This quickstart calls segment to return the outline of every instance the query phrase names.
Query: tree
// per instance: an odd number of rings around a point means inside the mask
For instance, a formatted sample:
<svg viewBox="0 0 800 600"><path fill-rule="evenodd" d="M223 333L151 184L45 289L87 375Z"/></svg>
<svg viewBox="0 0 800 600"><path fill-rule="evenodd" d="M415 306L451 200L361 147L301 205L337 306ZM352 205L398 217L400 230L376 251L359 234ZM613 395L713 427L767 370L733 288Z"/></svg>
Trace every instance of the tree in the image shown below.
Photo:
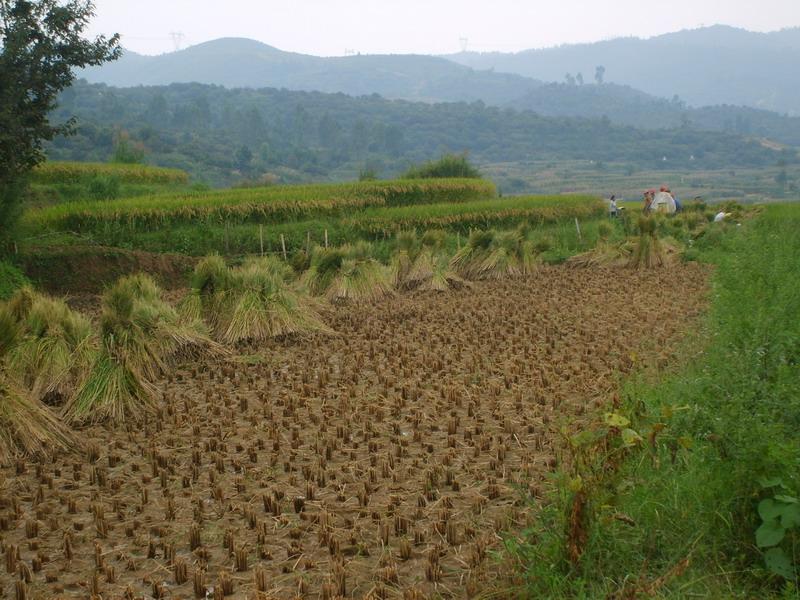
<svg viewBox="0 0 800 600"><path fill-rule="evenodd" d="M253 159L253 153L248 147L243 145L236 151L235 156L235 164L238 170L242 172L246 172L249 170L251 163Z"/></svg>
<svg viewBox="0 0 800 600"><path fill-rule="evenodd" d="M569 73L568 72L565 76L565 80L568 85L572 86L576 84L576 80L574 76Z"/></svg>
<svg viewBox="0 0 800 600"><path fill-rule="evenodd" d="M44 160L43 143L59 135L73 133L74 118L58 125L51 123L48 115L56 107L58 94L74 81L74 69L102 63L120 57L119 35L85 40L81 35L95 11L91 0L72 0L65 4L55 0L0 0L0 237L7 237L19 213L25 175L35 166Z"/></svg>
<svg viewBox="0 0 800 600"><path fill-rule="evenodd" d="M114 142L114 150L112 155L111 162L125 164L140 164L144 163L145 151L143 144L133 141L127 131L121 130L115 133Z"/></svg>
<svg viewBox="0 0 800 600"><path fill-rule="evenodd" d="M789 178L786 169L786 161L782 159L778 162L779 172L776 174L775 179L776 183L779 185L782 191L785 191Z"/></svg>
<svg viewBox="0 0 800 600"><path fill-rule="evenodd" d="M579 86L580 84L580 86L584 85L584 80L583 76L581 72L579 72L576 76L576 80Z"/></svg>
<svg viewBox="0 0 800 600"><path fill-rule="evenodd" d="M601 65L596 67L595 77L595 81L596 81L598 85L603 85L604 81L605 72L606 70L604 66Z"/></svg>

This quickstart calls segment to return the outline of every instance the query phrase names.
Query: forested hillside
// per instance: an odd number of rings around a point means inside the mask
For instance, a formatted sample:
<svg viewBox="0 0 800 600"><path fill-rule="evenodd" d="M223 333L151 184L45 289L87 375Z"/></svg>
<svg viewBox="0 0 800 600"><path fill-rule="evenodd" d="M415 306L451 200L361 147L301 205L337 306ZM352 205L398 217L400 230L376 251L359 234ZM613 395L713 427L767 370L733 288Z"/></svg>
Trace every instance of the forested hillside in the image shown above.
<svg viewBox="0 0 800 600"><path fill-rule="evenodd" d="M230 38L219 39L158 56L145 56L126 51L118 61L81 72L88 81L120 87L198 83L237 88L271 88L344 94L355 96L378 94L386 98L428 102L475 102L534 111L544 116L607 117L614 123L650 129L683 126L732 132L761 137L785 144L800 145L800 120L762 108L780 108L781 93L774 92L769 69L760 73L758 52L719 82L720 72L706 57L730 51L727 44L716 48L709 54L697 49L698 58L676 75L668 64L675 45L684 53L679 34L654 40L617 40L605 43L616 50L606 52L606 46L574 46L512 55L496 54L463 54L445 58L420 55L362 55L342 57L320 57L283 51L254 40ZM636 79L627 54L640 46L651 56L653 44L661 44L665 56L654 59L647 73L658 74L659 86L654 88L648 79ZM769 101L761 102L730 89L731 81L749 82ZM715 38L713 29L691 32L693 49ZM790 30L782 37L744 37L743 48L755 40L773 40L774 51L781 38L791 43ZM715 82L713 95L696 96L710 82ZM699 109L689 105L699 100L716 104ZM721 69L727 69L730 61L726 54L720 58ZM605 63L609 65L599 77L595 70ZM552 82L546 83L530 76L534 74ZM762 106L760 110L738 105Z"/></svg>
<svg viewBox="0 0 800 600"><path fill-rule="evenodd" d="M575 78L580 74L587 82L594 81L598 67L604 68L599 74L604 81L628 85L658 97L671 98L676 95L693 106L725 104L747 106L800 115L800 68L800 28L767 33L759 33L719 25L667 34L647 39L633 38L620 38L590 44L580 44L510 53L460 53L447 57L456 62L477 69L492 69L498 72L513 73L546 81L564 81L567 74Z"/></svg>
<svg viewBox="0 0 800 600"><path fill-rule="evenodd" d="M283 181L351 178L366 166L383 176L396 174L411 164L448 152L468 152L476 163L580 159L628 164L641 168L674 168L701 169L775 164L778 160L795 161L796 152L779 152L738 135L721 132L703 132L686 127L655 132L614 125L607 119L546 118L533 113L472 103L429 104L387 100L377 96L354 98L343 95L267 89L253 90L194 84L177 84L159 87L114 88L80 82L64 93L54 118L63 120L75 114L80 124L76 137L58 139L48 148L51 159L108 160L122 140L125 152L143 153L146 160L158 165L184 168L197 178L215 185L268 174Z"/></svg>

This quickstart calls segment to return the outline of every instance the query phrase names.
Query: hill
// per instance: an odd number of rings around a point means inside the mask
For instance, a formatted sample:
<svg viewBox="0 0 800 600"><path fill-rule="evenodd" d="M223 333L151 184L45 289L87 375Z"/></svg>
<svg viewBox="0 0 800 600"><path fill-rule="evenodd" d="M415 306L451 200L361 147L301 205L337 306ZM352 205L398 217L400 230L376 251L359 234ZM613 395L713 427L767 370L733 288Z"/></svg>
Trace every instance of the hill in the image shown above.
<svg viewBox="0 0 800 600"><path fill-rule="evenodd" d="M725 26L715 26L672 33L647 39L623 38L589 44L570 45L511 53L460 53L446 57L457 63L479 69L493 69L498 72L513 73L546 81L564 81L565 75L581 73L586 80L593 80L597 66L605 66L605 80L633 87L656 96L671 98L676 95L693 106L724 104L747 106L800 115L800 97L795 91L800 88L800 71L795 67L800 61L800 27L769 33L757 33Z"/></svg>
<svg viewBox="0 0 800 600"><path fill-rule="evenodd" d="M516 55L457 55L451 58L478 67L474 69L437 57L414 55L353 56L325 58L288 52L249 39L227 38L200 44L181 51L151 57L128 52L117 62L85 70L82 74L88 81L123 87L195 82L238 88L274 87L300 91L317 91L355 96L377 94L387 98L429 102L481 102L533 111L545 116L608 117L612 122L650 129L691 125L702 129L723 130L768 138L784 144L800 145L800 120L769 112L735 107L737 94L715 93L714 99L726 107L710 106L697 113L676 97L674 88L681 81L672 82L667 71L660 75L663 98L624 84L591 85L594 56L584 58L583 76L576 81L578 58L568 58L569 69L547 54L543 63L543 77L562 81L565 70L569 70L572 83L543 83L537 79L497 71L519 69L525 75L523 58L539 57L535 52ZM714 73L690 60L701 80L714 79ZM774 38L793 43L792 30ZM635 40L617 40L610 44L627 48ZM620 69L609 67L609 76L617 82ZM558 50L575 54L580 48L566 47ZM709 34L707 44L717 39Z"/></svg>
<svg viewBox="0 0 800 600"><path fill-rule="evenodd" d="M562 83L553 83L540 86L506 105L522 110L532 110L544 116L575 116L595 118L607 118L616 123L647 129L690 127L704 130L725 131L763 138L794 146L800 146L800 117L791 117L771 111L743 106L719 105L696 108L690 107L677 98L669 100L644 93L629 86L612 83L582 85Z"/></svg>
<svg viewBox="0 0 800 600"><path fill-rule="evenodd" d="M662 130L655 139L651 131L614 125L606 119L550 118L526 111L489 106L479 102L436 104L387 100L375 95L355 98L344 95L269 89L234 89L198 84L175 84L168 86L117 88L80 82L62 94L61 103L53 118L60 121L75 115L80 124L77 136L57 139L47 150L51 159L108 161L123 130L131 137L126 143L141 145L150 163L184 169L203 181L217 185L265 175L285 182L352 178L365 166L376 169L381 176L395 175L412 164L437 157L442 153L467 151L477 163L576 160L623 163L638 168L704 169L772 165L782 158L788 162L796 160L796 152L779 152L737 134L701 131L685 127Z"/></svg>
<svg viewBox="0 0 800 600"><path fill-rule="evenodd" d="M355 96L377 94L391 98L427 101L483 101L499 105L519 97L541 84L533 80L516 75L477 71L438 57L417 55L365 55L326 58L287 52L250 39L222 38L159 56L145 56L126 51L118 61L82 71L81 76L91 83L104 83L120 87L196 82L231 87L261 88L268 87L347 94Z"/></svg>

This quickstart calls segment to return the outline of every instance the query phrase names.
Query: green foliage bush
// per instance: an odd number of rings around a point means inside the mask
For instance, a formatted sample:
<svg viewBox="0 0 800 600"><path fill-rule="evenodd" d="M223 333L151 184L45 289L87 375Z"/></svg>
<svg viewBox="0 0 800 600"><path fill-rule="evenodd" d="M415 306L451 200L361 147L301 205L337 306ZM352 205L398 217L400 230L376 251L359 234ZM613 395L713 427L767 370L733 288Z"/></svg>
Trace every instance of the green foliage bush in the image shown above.
<svg viewBox="0 0 800 600"><path fill-rule="evenodd" d="M0 260L0 300L6 300L19 288L29 283L27 279L20 270L9 262Z"/></svg>
<svg viewBox="0 0 800 600"><path fill-rule="evenodd" d="M458 155L454 154L445 154L439 159L434 161L430 161L422 165L410 168L403 176L408 179L433 178L482 178L479 170L470 164L465 154Z"/></svg>

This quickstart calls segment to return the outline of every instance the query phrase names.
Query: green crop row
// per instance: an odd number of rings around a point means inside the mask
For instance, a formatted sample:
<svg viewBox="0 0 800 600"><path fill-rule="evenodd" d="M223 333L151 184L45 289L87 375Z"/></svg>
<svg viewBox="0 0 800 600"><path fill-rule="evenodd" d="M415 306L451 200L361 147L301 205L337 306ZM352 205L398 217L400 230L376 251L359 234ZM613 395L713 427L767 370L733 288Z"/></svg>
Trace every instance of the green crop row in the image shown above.
<svg viewBox="0 0 800 600"><path fill-rule="evenodd" d="M587 218L602 214L605 210L605 204L595 196L533 196L511 197L486 201L469 202L456 205L443 203L415 206L368 209L353 217L343 220L345 224L365 233L395 232L403 229L444 227L453 228L488 227L525 220L535 224L553 222L569 218Z"/></svg>
<svg viewBox="0 0 800 600"><path fill-rule="evenodd" d="M101 163L61 162L47 162L37 166L32 172L32 182L54 184L84 183L96 177L114 177L122 183L163 184L184 184L188 182L188 174L182 170L134 164Z"/></svg>
<svg viewBox="0 0 800 600"><path fill-rule="evenodd" d="M30 212L24 218L28 225L60 230L83 231L110 225L124 225L133 229L187 223L249 222L270 223L322 216L335 217L352 210L373 207L412 205L427 203L460 203L494 197L497 191L491 182L473 179L444 179L417 181L390 181L338 184L327 184L224 190L211 192L174 194L129 198L113 201L70 202Z"/></svg>
<svg viewBox="0 0 800 600"><path fill-rule="evenodd" d="M524 221L536 226L566 223L575 231L572 219L580 218L582 230L605 213L602 202L593 197L551 196L547 197L512 197L450 205L439 204L377 209L371 208L360 211L347 218L333 218L321 216L260 225L256 223L181 223L173 226L136 229L117 224L109 224L92 231L92 238L101 244L159 252L175 252L192 255L200 255L217 252L227 255L258 253L263 249L267 251L281 251L281 237L290 251L311 244L322 244L327 236L330 245L340 245L362 239L373 241L391 239L397 231L404 229L442 229L466 235L470 229L514 226Z"/></svg>

